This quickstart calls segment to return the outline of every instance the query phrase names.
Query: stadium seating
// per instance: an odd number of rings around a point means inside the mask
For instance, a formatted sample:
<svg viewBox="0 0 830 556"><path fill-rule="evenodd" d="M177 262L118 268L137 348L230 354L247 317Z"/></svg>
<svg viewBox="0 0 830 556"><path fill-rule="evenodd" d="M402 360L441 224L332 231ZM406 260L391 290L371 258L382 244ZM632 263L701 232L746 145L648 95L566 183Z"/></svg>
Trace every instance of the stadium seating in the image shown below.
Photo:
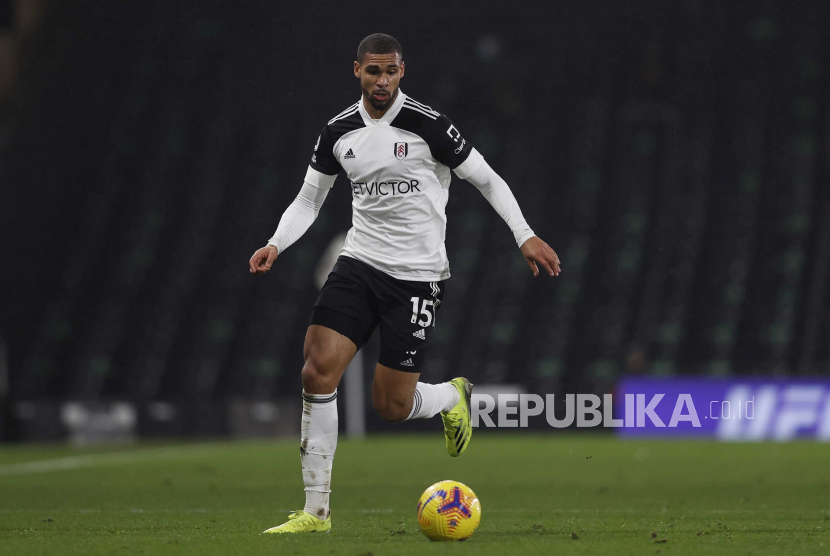
<svg viewBox="0 0 830 556"><path fill-rule="evenodd" d="M719 20L685 8L673 18L656 6L624 21L590 11L564 14L576 21L600 21L589 30L562 24L546 46L527 42L521 27L504 24L494 37L471 37L442 58L410 23L401 37L410 64L404 90L449 115L512 187L531 225L561 256L564 272L558 279L532 278L506 226L474 188L456 179L451 187L447 242L452 271L426 378L432 381L463 374L478 383L521 383L540 391L608 391L622 374L812 374L830 371L828 278L830 250L830 196L818 183L826 174L826 68L821 37L795 6L781 17L727 7ZM231 16L218 7L146 2L129 8L116 3L84 8L53 4L26 62L14 139L2 155L21 202L11 260L29 264L19 280L44 294L6 300L12 396L17 399L51 398L160 400L263 399L297 394L303 337L316 292L311 272L329 240L350 226L350 196L341 176L313 228L279 258L276 270L262 279L247 275L247 260L270 236L299 187L319 127L359 94L349 75L354 34L308 48L301 30L272 38L272 24L288 15L242 6ZM615 51L590 37L621 25L634 37ZM281 74L286 56L314 77ZM741 54L720 59L719 44ZM651 22L672 19L650 35ZM53 245L57 253L37 254L42 245Z"/></svg>

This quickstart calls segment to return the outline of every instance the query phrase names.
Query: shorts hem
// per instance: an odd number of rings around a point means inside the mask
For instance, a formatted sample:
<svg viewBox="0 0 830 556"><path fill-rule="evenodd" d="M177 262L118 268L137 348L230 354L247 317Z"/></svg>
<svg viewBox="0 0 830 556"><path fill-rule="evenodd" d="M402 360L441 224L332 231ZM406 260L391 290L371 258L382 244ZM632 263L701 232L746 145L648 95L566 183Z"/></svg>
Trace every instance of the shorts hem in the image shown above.
<svg viewBox="0 0 830 556"><path fill-rule="evenodd" d="M323 307L313 307L309 325L319 325L330 329L346 337L354 343L358 350L362 347L364 340L361 334L359 338L357 332L361 327L360 321L344 313Z"/></svg>
<svg viewBox="0 0 830 556"><path fill-rule="evenodd" d="M399 364L393 364L387 360L388 361L383 361L379 359L378 364L382 365L391 369L396 370L401 372L412 373L421 373L421 369L413 367L403 366Z"/></svg>

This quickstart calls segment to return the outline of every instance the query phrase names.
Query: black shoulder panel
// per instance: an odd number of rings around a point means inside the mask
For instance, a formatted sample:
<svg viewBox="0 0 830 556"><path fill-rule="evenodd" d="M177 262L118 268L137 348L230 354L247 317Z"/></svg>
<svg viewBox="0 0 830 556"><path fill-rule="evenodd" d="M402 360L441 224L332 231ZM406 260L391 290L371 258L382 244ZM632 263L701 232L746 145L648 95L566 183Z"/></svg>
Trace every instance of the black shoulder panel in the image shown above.
<svg viewBox="0 0 830 556"><path fill-rule="evenodd" d="M332 147L344 134L366 126L358 110L352 113L334 120L327 125L331 133Z"/></svg>
<svg viewBox="0 0 830 556"><path fill-rule="evenodd" d="M407 96L403 106L391 125L422 137L428 145L434 158L443 164L454 169L461 165L467 158L472 150L471 144L463 138L458 130L449 118Z"/></svg>
<svg viewBox="0 0 830 556"><path fill-rule="evenodd" d="M311 159L310 166L319 172L329 175L336 175L342 168L333 153L334 146L343 135L353 130L366 127L355 104L334 118L323 128L315 146Z"/></svg>

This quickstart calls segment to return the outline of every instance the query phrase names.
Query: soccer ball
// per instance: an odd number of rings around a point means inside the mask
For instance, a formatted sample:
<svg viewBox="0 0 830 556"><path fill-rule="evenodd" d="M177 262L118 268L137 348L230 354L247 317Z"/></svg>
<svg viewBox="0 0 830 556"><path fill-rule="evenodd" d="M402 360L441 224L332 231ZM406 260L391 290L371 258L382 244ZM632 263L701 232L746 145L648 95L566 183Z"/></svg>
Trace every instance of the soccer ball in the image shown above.
<svg viewBox="0 0 830 556"><path fill-rule="evenodd" d="M470 537L479 525L481 516L481 505L475 493L468 487L462 483L450 480L445 480L428 487L420 498L417 508L417 516L420 527L423 532L430 540L437 541L465 540Z"/></svg>

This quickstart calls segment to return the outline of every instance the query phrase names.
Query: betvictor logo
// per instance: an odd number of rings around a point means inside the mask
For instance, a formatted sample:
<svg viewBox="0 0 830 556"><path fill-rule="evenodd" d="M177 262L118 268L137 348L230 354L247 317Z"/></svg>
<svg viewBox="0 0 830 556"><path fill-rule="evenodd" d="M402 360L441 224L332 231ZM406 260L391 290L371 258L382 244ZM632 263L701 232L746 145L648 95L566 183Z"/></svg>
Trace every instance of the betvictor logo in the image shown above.
<svg viewBox="0 0 830 556"><path fill-rule="evenodd" d="M394 195L402 195L415 192L420 192L418 180L413 179L408 181L389 180L378 182L351 182L352 189L354 196L361 195L379 196Z"/></svg>

